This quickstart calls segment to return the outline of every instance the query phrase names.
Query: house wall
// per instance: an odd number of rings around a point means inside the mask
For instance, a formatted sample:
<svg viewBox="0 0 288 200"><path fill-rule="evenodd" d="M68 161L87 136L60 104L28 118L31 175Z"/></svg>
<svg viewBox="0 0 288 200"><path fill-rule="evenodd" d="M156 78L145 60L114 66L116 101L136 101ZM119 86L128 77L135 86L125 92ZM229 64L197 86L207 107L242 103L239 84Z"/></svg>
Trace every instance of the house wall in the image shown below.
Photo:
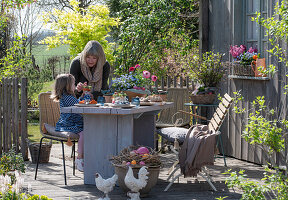
<svg viewBox="0 0 288 200"><path fill-rule="evenodd" d="M208 49L218 52L225 53L224 59L227 61L232 61L229 52L230 45L236 45L245 44L244 38L243 15L244 7L243 0L209 0L209 11L208 15L209 19L209 40ZM269 107L276 109L278 113L278 118L287 118L287 96L284 92L283 86L287 83L287 78L285 75L287 72L287 68L283 67L278 63L277 63L275 58L265 58L269 61L266 63L273 63L276 65L278 72L268 80L250 80L233 78L229 78L227 73L227 78L221 86L221 96L226 92L233 97L233 92L240 91L245 100L242 106L249 110L251 107L250 102L254 100L257 96L265 96L265 100L269 102ZM265 164L266 158L263 152L259 147L250 145L241 138L241 134L244 129L245 124L247 124L248 113L241 115L236 115L231 109L227 118L221 129L225 147L225 154L241 159L261 164ZM279 164L283 165L286 153L284 151L283 154L276 155ZM273 9L276 1L268 0L269 9L269 16L273 13Z"/></svg>

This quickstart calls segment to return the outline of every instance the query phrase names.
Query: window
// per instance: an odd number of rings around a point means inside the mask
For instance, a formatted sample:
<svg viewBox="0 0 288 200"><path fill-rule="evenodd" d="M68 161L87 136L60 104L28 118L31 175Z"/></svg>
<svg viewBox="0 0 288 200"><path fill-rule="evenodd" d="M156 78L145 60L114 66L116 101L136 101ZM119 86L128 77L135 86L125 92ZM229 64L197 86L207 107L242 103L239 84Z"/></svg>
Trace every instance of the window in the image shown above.
<svg viewBox="0 0 288 200"><path fill-rule="evenodd" d="M269 0L244 0L245 3L244 7L246 11L245 14L245 29L244 27L245 34L245 38L244 40L247 46L247 48L251 47L251 46L255 48L256 47L262 58L263 57L268 58L268 52L267 54L268 44L268 39L266 35L265 37L265 29L261 26L255 22L251 21L251 17L255 17L256 16L256 12L260 12L262 17L267 18L268 6L267 7L268 1Z"/></svg>

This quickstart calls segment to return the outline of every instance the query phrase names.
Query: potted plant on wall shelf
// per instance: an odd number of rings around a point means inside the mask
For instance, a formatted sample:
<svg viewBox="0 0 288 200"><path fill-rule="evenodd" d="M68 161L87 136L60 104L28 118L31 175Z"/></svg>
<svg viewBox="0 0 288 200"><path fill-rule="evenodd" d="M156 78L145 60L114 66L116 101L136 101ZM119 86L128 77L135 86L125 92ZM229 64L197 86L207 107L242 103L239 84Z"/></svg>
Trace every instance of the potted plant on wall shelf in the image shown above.
<svg viewBox="0 0 288 200"><path fill-rule="evenodd" d="M239 45L241 46L233 45L235 46L230 46L230 51L229 51L233 58L232 67L232 74L235 75L241 76L264 77L266 76L266 74L261 72L266 70L265 58L260 58L260 54L259 54L257 49L255 48L250 47L246 52L246 48L247 49L245 45Z"/></svg>
<svg viewBox="0 0 288 200"><path fill-rule="evenodd" d="M196 53L192 58L186 70L187 74L193 79L197 81L199 85L195 89L190 96L193 103L196 104L212 104L216 96L216 88L223 76L225 72L225 70L221 62L222 56L223 55L219 53L207 52L200 56Z"/></svg>

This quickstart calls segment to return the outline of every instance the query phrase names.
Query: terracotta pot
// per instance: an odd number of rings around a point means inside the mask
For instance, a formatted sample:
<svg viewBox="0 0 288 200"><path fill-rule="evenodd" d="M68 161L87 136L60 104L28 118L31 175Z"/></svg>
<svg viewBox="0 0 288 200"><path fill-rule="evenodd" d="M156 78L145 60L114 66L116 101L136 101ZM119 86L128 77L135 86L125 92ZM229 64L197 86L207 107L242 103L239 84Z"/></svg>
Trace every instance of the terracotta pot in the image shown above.
<svg viewBox="0 0 288 200"><path fill-rule="evenodd" d="M263 70L267 69L266 68L266 65L265 58L260 58L262 59L257 58L256 61L256 63L253 63L252 61L251 65L253 72L254 70L255 76L256 77L266 77L266 74L264 74L257 70L260 68Z"/></svg>
<svg viewBox="0 0 288 200"><path fill-rule="evenodd" d="M148 180L147 184L144 188L140 190L140 196L143 197L148 196L148 194L152 188L156 185L159 176L160 170L160 166L158 167L150 167L146 170L149 172L148 176ZM128 170L128 167L120 165L114 165L115 169L115 172L118 176L118 184L122 190L126 193L130 190L126 186L124 180ZM133 174L135 178L138 178L138 173L140 169L140 167L134 167L133 170Z"/></svg>
<svg viewBox="0 0 288 200"><path fill-rule="evenodd" d="M132 98L137 97L145 97L147 94L138 93L130 91L124 91L128 97L130 103L132 99Z"/></svg>
<svg viewBox="0 0 288 200"><path fill-rule="evenodd" d="M105 99L105 102L108 103L112 103L112 100L113 96L111 95L103 95Z"/></svg>

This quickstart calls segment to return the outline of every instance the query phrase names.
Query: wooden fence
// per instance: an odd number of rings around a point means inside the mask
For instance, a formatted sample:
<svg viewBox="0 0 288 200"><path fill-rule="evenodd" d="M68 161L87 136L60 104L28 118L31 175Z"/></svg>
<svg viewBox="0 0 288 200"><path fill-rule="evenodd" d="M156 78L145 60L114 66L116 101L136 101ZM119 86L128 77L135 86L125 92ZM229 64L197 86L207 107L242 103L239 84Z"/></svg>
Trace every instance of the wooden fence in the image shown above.
<svg viewBox="0 0 288 200"><path fill-rule="evenodd" d="M27 142L26 140L28 136L27 131L27 78L22 78L21 81L17 78L3 78L0 84L0 154L7 152L14 146L17 153L21 152L25 160L29 159L28 158L28 153Z"/></svg>

